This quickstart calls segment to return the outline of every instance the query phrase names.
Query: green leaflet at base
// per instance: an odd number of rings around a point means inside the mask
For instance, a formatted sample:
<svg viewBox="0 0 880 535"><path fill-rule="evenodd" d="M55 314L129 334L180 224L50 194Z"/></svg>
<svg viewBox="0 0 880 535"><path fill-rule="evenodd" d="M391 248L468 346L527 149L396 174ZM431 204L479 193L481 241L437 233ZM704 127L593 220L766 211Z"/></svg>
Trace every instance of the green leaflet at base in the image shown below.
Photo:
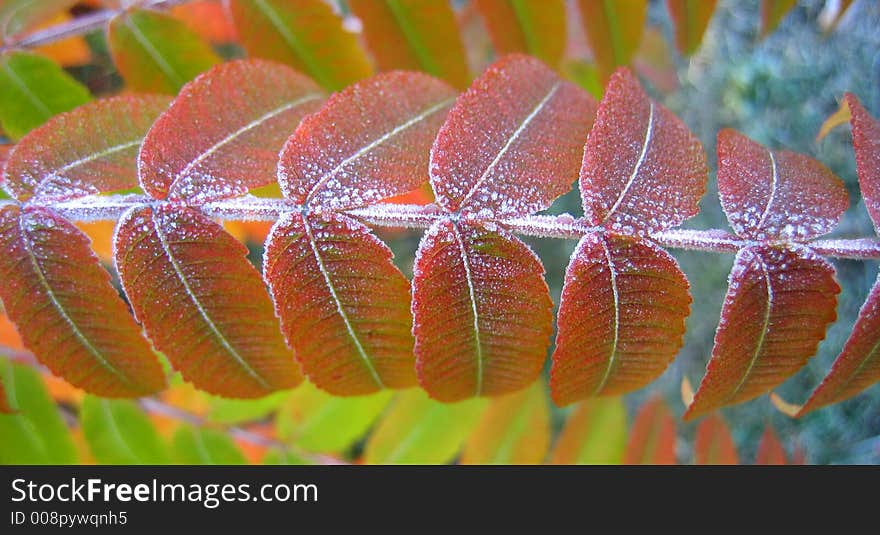
<svg viewBox="0 0 880 535"><path fill-rule="evenodd" d="M112 400L86 395L81 407L81 421L86 440L95 459L101 464L167 464L169 460L167 449L149 418L134 402L126 400Z"/></svg>
<svg viewBox="0 0 880 535"><path fill-rule="evenodd" d="M172 439L172 450L174 461L183 464L214 465L238 465L248 463L229 435L217 430L184 425L178 428Z"/></svg>
<svg viewBox="0 0 880 535"><path fill-rule="evenodd" d="M291 390L276 392L264 397L253 399L233 399L205 394L209 401L207 419L213 422L231 425L252 421L261 420L280 408L291 395Z"/></svg>

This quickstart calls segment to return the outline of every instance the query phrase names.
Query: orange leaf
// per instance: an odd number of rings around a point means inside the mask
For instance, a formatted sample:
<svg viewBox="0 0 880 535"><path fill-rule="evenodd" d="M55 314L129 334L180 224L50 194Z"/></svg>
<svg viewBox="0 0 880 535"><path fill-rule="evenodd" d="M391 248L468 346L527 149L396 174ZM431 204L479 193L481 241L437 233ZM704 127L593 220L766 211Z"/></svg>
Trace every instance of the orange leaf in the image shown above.
<svg viewBox="0 0 880 535"><path fill-rule="evenodd" d="M717 0L667 0L667 5L674 27L676 45L681 55L692 55L699 46L717 4Z"/></svg>
<svg viewBox="0 0 880 535"><path fill-rule="evenodd" d="M820 141L831 131L841 125L851 121L852 116L848 101L845 97L840 103L838 110L828 117L823 123L815 139L816 143Z"/></svg>
<svg viewBox="0 0 880 535"><path fill-rule="evenodd" d="M86 64L91 60L91 52L86 41L83 37L72 37L35 48L34 51L53 59L57 63L63 66L74 66ZM67 22L73 19L67 12L63 12L56 15L45 23L40 25L35 29L45 28L50 26Z"/></svg>
<svg viewBox="0 0 880 535"><path fill-rule="evenodd" d="M204 39L216 43L226 43L235 41L237 36L235 27L224 6L216 0L199 0L197 1L190 1L184 4L173 7L170 12L176 18L184 22L188 28L200 35Z"/></svg>
<svg viewBox="0 0 880 535"><path fill-rule="evenodd" d="M515 52L527 53L554 67L558 66L566 47L566 10L564 0L476 0L476 6L483 18L498 56Z"/></svg>
<svg viewBox="0 0 880 535"><path fill-rule="evenodd" d="M797 4L797 0L761 0L761 29L760 36L765 37L774 31L786 14Z"/></svg>
<svg viewBox="0 0 880 535"><path fill-rule="evenodd" d="M788 464L786 453L771 425L767 425L759 443L757 451L755 464L760 465L783 465Z"/></svg>
<svg viewBox="0 0 880 535"><path fill-rule="evenodd" d="M629 439L624 457L624 464L661 465L676 465L675 445L676 437L676 423L671 412L661 397L654 397L643 404L636 416L630 432Z"/></svg>
<svg viewBox="0 0 880 535"><path fill-rule="evenodd" d="M720 415L714 414L703 419L697 427L694 443L694 462L698 465L735 465L739 463L738 454L727 424Z"/></svg>
<svg viewBox="0 0 880 535"><path fill-rule="evenodd" d="M644 0L579 0L581 18L586 36L599 71L603 86L617 67L629 64L640 43L647 15L648 1Z"/></svg>
<svg viewBox="0 0 880 535"><path fill-rule="evenodd" d="M14 324L10 320L6 313L0 311L0 346L16 350L26 350Z"/></svg>

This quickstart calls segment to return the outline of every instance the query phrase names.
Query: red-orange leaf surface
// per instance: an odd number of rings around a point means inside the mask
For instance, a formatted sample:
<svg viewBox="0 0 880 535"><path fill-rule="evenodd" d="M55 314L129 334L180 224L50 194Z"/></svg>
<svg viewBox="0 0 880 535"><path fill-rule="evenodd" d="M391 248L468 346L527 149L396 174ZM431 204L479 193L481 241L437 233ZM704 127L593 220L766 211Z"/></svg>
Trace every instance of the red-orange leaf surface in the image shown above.
<svg viewBox="0 0 880 535"><path fill-rule="evenodd" d="M676 465L675 445L676 437L676 423L674 417L662 398L655 397L642 405L637 414L630 433L624 457L624 464L635 465Z"/></svg>
<svg viewBox="0 0 880 535"><path fill-rule="evenodd" d="M588 223L602 226L617 233L642 235L674 227L697 213L699 200L705 191L707 174L706 158L699 141L676 116L647 96L635 76L627 69L618 69L610 79L597 112L596 122L586 143L580 181L585 217Z"/></svg>
<svg viewBox="0 0 880 535"><path fill-rule="evenodd" d="M10 407L6 392L1 379L0 379L0 414L9 414L13 412L12 408Z"/></svg>
<svg viewBox="0 0 880 535"><path fill-rule="evenodd" d="M168 204L155 208L145 207L132 209L122 218L115 240L116 263L123 286L135 312L157 350L163 352L184 377L202 390L229 397L259 397L276 390L296 386L301 378L291 353L284 344L271 303L259 274L246 259L247 249L211 220L192 209Z"/></svg>
<svg viewBox="0 0 880 535"><path fill-rule="evenodd" d="M721 312L721 317L706 374L684 418L694 418L723 406L747 401L769 391L800 369L815 352L820 341L824 338L827 325L836 318L836 296L841 289L835 280L833 267L824 259L804 248L796 250L780 249L766 246L744 248L738 254L729 278L729 288Z"/></svg>
<svg viewBox="0 0 880 535"><path fill-rule="evenodd" d="M718 133L718 187L722 206L734 231L741 237L758 240L785 239L803 241L825 234L832 230L848 207L848 196L842 181L821 163L807 156L787 151L771 151L732 129L725 129Z"/></svg>
<svg viewBox="0 0 880 535"><path fill-rule="evenodd" d="M514 53L495 63L458 98L439 134L431 152L431 182L439 205L448 212L461 212L482 218L505 217L529 214L546 208L559 196L567 192L576 177L584 140L593 122L595 105L591 97L571 83L561 80L556 73L534 58Z"/></svg>
<svg viewBox="0 0 880 535"><path fill-rule="evenodd" d="M304 372L314 384L336 395L366 394L386 387L399 388L415 385L409 290L408 281L393 264L391 250L363 225L345 216L326 213L322 216L304 217L296 211L280 219L267 240L264 262L264 276L270 287L287 341L294 350Z"/></svg>
<svg viewBox="0 0 880 535"><path fill-rule="evenodd" d="M70 223L48 210L41 208L29 208L22 211L16 206L7 206L0 211L0 278L0 296L11 320L16 324L26 346L48 368L75 386L99 395L111 397L133 397L152 393L165 387L164 376L156 358L129 314L127 308L110 283L110 277L89 248L88 239Z"/></svg>
<svg viewBox="0 0 880 535"><path fill-rule="evenodd" d="M619 395L642 387L660 375L674 358L681 346L691 299L686 278L673 257L652 243L638 239L593 233L583 237L574 252L566 273L558 317L558 332L551 373L551 387L554 401L561 406L595 395Z"/></svg>
<svg viewBox="0 0 880 535"><path fill-rule="evenodd" d="M679 52L684 55L691 55L699 46L716 6L717 0L667 0L667 7L674 25L675 42Z"/></svg>
<svg viewBox="0 0 880 535"><path fill-rule="evenodd" d="M727 424L720 415L714 414L702 420L697 428L693 446L694 452L694 462L698 465L735 465L740 463L734 442Z"/></svg>
<svg viewBox="0 0 880 535"><path fill-rule="evenodd" d="M552 306L540 261L525 244L506 232L494 232L481 227L446 220L437 223L427 231L417 251L414 268L412 313L414 318L415 351L419 381L432 397L442 401L454 401L473 396L497 395L521 389L533 382L539 374L546 356L547 343L552 330Z"/></svg>
<svg viewBox="0 0 880 535"><path fill-rule="evenodd" d="M853 145L855 153L860 189L868 211L876 228L880 225L880 122L872 117L865 109L855 95L848 93L845 98L850 110L851 118Z"/></svg>
<svg viewBox="0 0 880 535"><path fill-rule="evenodd" d="M128 95L94 101L68 112L56 116L21 139L9 157L4 173L4 187L20 200L35 196L57 200L137 187L137 155L142 139L159 114L168 106L171 98L157 95Z"/></svg>
<svg viewBox="0 0 880 535"><path fill-rule="evenodd" d="M318 87L313 81L283 65L262 60L242 60L219 65L186 85L165 113L160 116L145 138L139 157L140 181L145 191L157 199L183 200L199 203L242 195L250 189L274 182L278 153L284 142L305 115L318 109L323 97Z"/></svg>
<svg viewBox="0 0 880 535"><path fill-rule="evenodd" d="M278 166L278 179L284 194L299 204L327 207L338 210L373 204L385 198L411 191L427 180L429 155L431 145L456 95L455 91L443 81L421 73L395 71L370 78L333 95L319 112L305 118L283 147Z"/></svg>
<svg viewBox="0 0 880 535"><path fill-rule="evenodd" d="M784 449L772 427L768 424L760 440L757 450L755 464L760 465L788 465L786 453Z"/></svg>

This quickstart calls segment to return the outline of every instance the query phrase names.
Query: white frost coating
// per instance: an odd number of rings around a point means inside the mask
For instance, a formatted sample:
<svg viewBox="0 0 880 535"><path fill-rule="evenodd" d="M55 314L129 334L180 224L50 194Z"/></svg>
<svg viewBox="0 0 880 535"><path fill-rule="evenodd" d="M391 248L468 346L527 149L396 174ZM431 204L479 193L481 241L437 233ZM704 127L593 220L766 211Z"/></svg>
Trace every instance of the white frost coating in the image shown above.
<svg viewBox="0 0 880 535"><path fill-rule="evenodd" d="M649 101L649 115L647 123L645 136L639 157L628 180L614 204L611 207L603 220L604 224L616 211L632 186L636 180L640 170L645 161L652 138L652 133L654 125L654 113L655 107L653 101Z"/></svg>
<svg viewBox="0 0 880 535"><path fill-rule="evenodd" d="M452 233L458 245L461 259L465 270L473 316L473 325L475 334L476 358L477 363L475 396L480 396L481 394L483 379L483 359L482 344L479 323L479 317L469 258L457 225L453 223L453 228Z"/></svg>
<svg viewBox="0 0 880 535"><path fill-rule="evenodd" d="M778 185L778 170L776 160L772 152L768 148L767 152L771 163L771 180L770 191L766 205L758 223L756 227L756 230L760 231L763 227L766 221L768 214L770 214L776 196Z"/></svg>

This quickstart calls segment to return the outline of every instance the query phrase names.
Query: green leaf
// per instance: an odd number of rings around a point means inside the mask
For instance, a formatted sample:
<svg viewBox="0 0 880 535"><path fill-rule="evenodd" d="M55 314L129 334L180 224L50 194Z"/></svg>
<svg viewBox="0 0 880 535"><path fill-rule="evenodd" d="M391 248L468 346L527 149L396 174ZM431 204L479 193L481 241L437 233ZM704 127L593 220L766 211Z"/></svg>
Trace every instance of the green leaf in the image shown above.
<svg viewBox="0 0 880 535"><path fill-rule="evenodd" d="M625 408L621 397L601 397L589 399L578 404L570 415L559 437L551 459L552 464L621 464L626 447L627 437L627 422Z"/></svg>
<svg viewBox="0 0 880 535"><path fill-rule="evenodd" d="M253 421L262 420L281 407L290 396L291 391L279 391L264 397L253 399L231 399L207 394L209 407L207 415L207 419L213 422L230 425Z"/></svg>
<svg viewBox="0 0 880 535"><path fill-rule="evenodd" d="M91 97L87 88L78 82L51 60L43 56L27 52L11 52L0 55L0 124L7 136L16 141L33 129L41 125L54 115L70 110L89 101Z"/></svg>
<svg viewBox="0 0 880 535"><path fill-rule="evenodd" d="M386 406L393 395L391 391L381 391L371 395L343 397L333 396L317 388L310 383L304 383L293 392L277 416L276 422L278 437L305 450L326 453L337 453L345 450L366 433Z"/></svg>
<svg viewBox="0 0 880 535"><path fill-rule="evenodd" d="M96 460L103 464L167 464L169 460L166 448L153 424L136 403L126 400L112 400L86 395L81 407L81 421L86 440Z"/></svg>
<svg viewBox="0 0 880 535"><path fill-rule="evenodd" d="M265 454L262 460L263 465L308 465L313 463L287 450L276 449L272 449Z"/></svg>
<svg viewBox="0 0 880 535"><path fill-rule="evenodd" d="M165 93L174 95L187 82L221 61L211 48L210 44L179 21L166 14L139 9L122 12L110 21L107 34L110 50L114 63L131 90Z"/></svg>
<svg viewBox="0 0 880 535"><path fill-rule="evenodd" d="M211 465L234 465L247 464L246 459L230 437L221 431L205 428L197 428L189 425L185 425L178 428L172 438L172 453L175 461L184 464Z"/></svg>
<svg viewBox="0 0 880 535"><path fill-rule="evenodd" d="M0 464L76 464L77 454L68 429L60 414L59 410L46 389L39 374L34 370L24 366L13 364L3 357L0 361L0 377L5 388L8 403L14 414L0 414Z"/></svg>
<svg viewBox="0 0 880 535"><path fill-rule="evenodd" d="M477 423L487 404L486 398L476 398L456 403L442 403L432 399L421 389L412 389L400 393L392 406L366 444L365 458L366 464L441 464L453 460L465 439Z"/></svg>

